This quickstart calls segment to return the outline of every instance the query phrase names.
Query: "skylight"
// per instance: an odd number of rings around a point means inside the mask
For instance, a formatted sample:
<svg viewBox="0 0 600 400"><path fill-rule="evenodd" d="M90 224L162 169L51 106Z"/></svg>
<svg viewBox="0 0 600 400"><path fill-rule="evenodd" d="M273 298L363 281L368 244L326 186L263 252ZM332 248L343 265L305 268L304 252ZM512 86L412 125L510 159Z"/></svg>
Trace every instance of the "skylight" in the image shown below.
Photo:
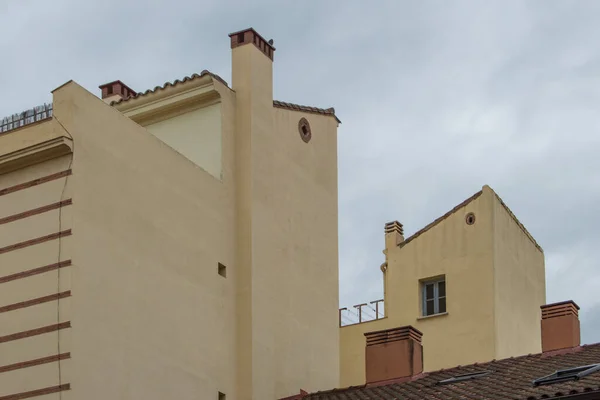
<svg viewBox="0 0 600 400"><path fill-rule="evenodd" d="M455 376L438 382L438 384L449 384L467 380L476 379L484 376L492 372L493 371L489 371L485 370L483 371L479 371L471 373Z"/></svg>
<svg viewBox="0 0 600 400"><path fill-rule="evenodd" d="M571 368L562 370L558 370L552 374L541 378L539 378L533 381L533 385L536 386L551 384L571 380L578 380L585 376L586 376L595 372L600 371L600 364L594 364L590 365Z"/></svg>

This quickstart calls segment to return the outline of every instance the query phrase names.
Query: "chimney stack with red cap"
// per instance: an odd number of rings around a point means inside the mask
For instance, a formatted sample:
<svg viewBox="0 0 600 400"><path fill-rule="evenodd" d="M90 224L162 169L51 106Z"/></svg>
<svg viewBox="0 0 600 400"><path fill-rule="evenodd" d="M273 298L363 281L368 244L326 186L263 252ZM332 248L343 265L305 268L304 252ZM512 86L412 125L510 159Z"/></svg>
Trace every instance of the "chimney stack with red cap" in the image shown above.
<svg viewBox="0 0 600 400"><path fill-rule="evenodd" d="M580 344L580 322L578 316L579 306L572 300L541 306L542 316L541 322L542 344L542 350L544 353L563 349L578 347Z"/></svg>
<svg viewBox="0 0 600 400"><path fill-rule="evenodd" d="M366 339L365 368L366 366L366 384L405 378L404 379L408 380L412 377L423 372L423 351L421 341L422 333L412 326L402 327L365 333Z"/></svg>
<svg viewBox="0 0 600 400"><path fill-rule="evenodd" d="M275 48L272 40L267 40L252 28L251 28L229 34L232 53L232 88L236 91L237 107L240 113L246 113L252 108L251 114L270 114L273 104L273 64ZM237 122L244 124L241 120Z"/></svg>
<svg viewBox="0 0 600 400"><path fill-rule="evenodd" d="M262 52L266 56L272 61L274 60L274 53L275 49L273 40L268 41L265 39L252 28L247 29L229 34L230 39L231 43L231 49L233 49L246 44L252 44Z"/></svg>
<svg viewBox="0 0 600 400"><path fill-rule="evenodd" d="M134 96L136 92L119 80L104 84L100 86L102 99L109 104L114 101L116 101Z"/></svg>

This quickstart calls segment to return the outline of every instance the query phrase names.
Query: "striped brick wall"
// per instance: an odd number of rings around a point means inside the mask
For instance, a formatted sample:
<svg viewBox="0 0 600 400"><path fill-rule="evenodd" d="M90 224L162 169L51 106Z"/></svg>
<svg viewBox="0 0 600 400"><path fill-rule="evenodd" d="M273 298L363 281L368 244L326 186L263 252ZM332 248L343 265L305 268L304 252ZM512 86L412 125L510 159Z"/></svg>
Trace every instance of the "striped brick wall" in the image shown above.
<svg viewBox="0 0 600 400"><path fill-rule="evenodd" d="M73 203L69 190L68 180L72 173L69 156L35 165L0 176L0 400L10 400L34 398L59 398L50 395L66 394L70 389L70 362L71 358L69 334L71 329L70 306L72 300L70 242L73 233L71 223L71 211Z"/></svg>

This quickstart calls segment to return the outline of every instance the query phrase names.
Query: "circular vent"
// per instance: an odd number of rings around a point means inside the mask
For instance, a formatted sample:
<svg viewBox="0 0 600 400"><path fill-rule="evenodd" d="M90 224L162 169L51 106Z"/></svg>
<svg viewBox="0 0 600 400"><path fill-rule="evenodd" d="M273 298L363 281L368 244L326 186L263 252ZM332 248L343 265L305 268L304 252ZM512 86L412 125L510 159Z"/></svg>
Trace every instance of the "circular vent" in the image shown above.
<svg viewBox="0 0 600 400"><path fill-rule="evenodd" d="M311 131L310 125L307 119L303 117L299 120L298 127L299 133L302 139L305 143L308 143L311 139L312 136Z"/></svg>
<svg viewBox="0 0 600 400"><path fill-rule="evenodd" d="M475 222L475 214L471 212L472 213L468 213L465 218L467 225L473 225Z"/></svg>

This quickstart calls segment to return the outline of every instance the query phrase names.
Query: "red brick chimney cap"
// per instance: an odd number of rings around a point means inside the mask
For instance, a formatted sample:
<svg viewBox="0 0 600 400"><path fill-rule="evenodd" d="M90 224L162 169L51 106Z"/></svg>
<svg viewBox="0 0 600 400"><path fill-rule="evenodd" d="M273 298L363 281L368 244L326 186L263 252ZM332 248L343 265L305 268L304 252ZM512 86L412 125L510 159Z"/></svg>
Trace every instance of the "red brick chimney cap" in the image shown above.
<svg viewBox="0 0 600 400"><path fill-rule="evenodd" d="M571 305L575 306L577 310L580 310L580 307L572 300L569 300L565 301L559 302L543 305L540 307L543 309L560 306L567 305Z"/></svg>

